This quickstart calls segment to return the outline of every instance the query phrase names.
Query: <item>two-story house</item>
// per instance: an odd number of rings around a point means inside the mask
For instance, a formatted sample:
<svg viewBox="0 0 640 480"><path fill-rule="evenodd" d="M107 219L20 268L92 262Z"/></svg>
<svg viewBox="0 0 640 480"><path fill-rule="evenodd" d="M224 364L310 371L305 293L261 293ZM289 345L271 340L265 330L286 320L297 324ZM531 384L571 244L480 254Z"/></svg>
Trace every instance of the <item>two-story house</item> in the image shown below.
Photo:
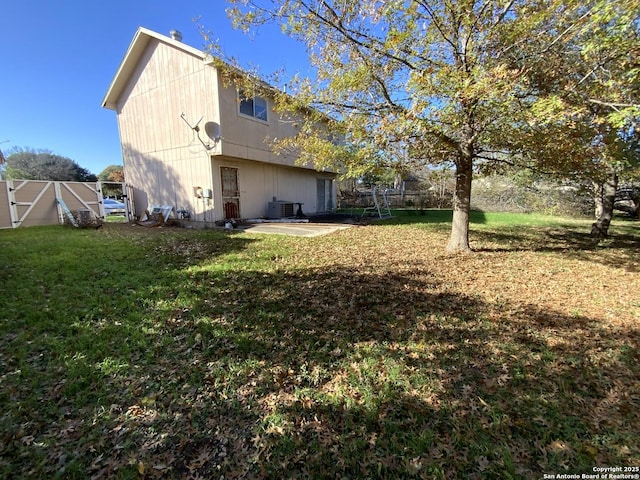
<svg viewBox="0 0 640 480"><path fill-rule="evenodd" d="M177 212L186 211L192 221L211 222L230 218L243 219L273 216L275 200L302 204L303 213L310 214L328 211L336 205L335 172L320 172L310 166L297 165L294 157L276 155L270 147L268 139L295 135L295 125L274 112L272 98L247 95L232 83L222 81L221 74L209 55L182 42L179 33L175 31L168 37L141 27L136 33L105 95L102 106L116 111L122 149L125 180L133 187L135 214L141 216L150 205L172 205ZM282 216L290 213L289 205L283 204Z"/></svg>

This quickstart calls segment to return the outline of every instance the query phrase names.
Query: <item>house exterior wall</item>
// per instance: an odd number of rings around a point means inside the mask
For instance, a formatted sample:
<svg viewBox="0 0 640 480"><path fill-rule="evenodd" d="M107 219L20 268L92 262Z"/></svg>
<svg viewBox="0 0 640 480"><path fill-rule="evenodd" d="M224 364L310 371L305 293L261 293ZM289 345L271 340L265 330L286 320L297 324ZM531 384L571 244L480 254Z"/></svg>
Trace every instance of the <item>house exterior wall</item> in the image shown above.
<svg viewBox="0 0 640 480"><path fill-rule="evenodd" d="M297 203L303 203L302 209L304 214L312 214L325 211L324 206L318 205L317 184L319 179L333 180L334 176L311 170L245 160L223 156L213 156L212 161L214 176L214 201L217 218L224 218L219 216L224 214L224 210L220 180L220 167L238 168L238 185L240 192L240 218L260 218L267 215L268 203L274 199ZM334 185L331 193L333 205L336 205L336 190Z"/></svg>
<svg viewBox="0 0 640 480"><path fill-rule="evenodd" d="M238 94L235 85L221 81L215 67L199 52L153 33L135 37L147 42L144 47L134 41L135 63L126 64L126 83L117 83L117 94L108 93L103 105L116 110L122 145L126 183L133 186L135 213L140 218L151 205L173 205L177 211L187 210L192 221L212 222L224 220L220 166L238 168L240 195L240 218L264 217L268 202L275 197L281 200L304 203L303 210L306 214L326 210L318 205L317 180L323 178L333 181L334 173L318 173L310 166L297 166L295 156L281 156L274 154L267 140L295 135L296 127L293 122L284 120L274 112L272 99L268 99L267 122L240 113ZM212 199L194 194L197 188L212 192ZM214 126L219 138L211 140L208 125ZM194 127L198 123L199 131L194 131L187 123ZM335 204L335 187L331 204Z"/></svg>
<svg viewBox="0 0 640 480"><path fill-rule="evenodd" d="M215 189L216 219L224 218L224 209L220 181L220 166L238 168L238 180L240 191L240 218L260 218L267 214L268 203L274 199L305 204L302 206L304 214L312 214L326 211L326 207L318 204L317 181L323 179L333 181L335 174L328 172L318 172L310 165L299 165L295 156L276 155L268 143L274 139L296 135L296 122L288 118L284 118L274 111L272 99L266 97L268 108L267 122L240 114L238 92L234 85L220 85L220 122L222 129L221 156L212 157ZM329 204L335 206L336 202L335 185L331 190Z"/></svg>
<svg viewBox="0 0 640 480"><path fill-rule="evenodd" d="M285 119L273 110L273 99L267 98L267 122L241 114L239 110L239 102L237 88L233 84L220 86L220 115L223 137L221 144L221 154L226 156L249 160L254 160L291 167L296 166L296 158L292 156L277 155L272 150L269 144L270 140L292 136L296 134L295 122ZM312 166L308 165L302 167L312 169Z"/></svg>
<svg viewBox="0 0 640 480"><path fill-rule="evenodd" d="M126 181L134 187L135 214L139 216L152 204L172 205L192 212L193 220L204 220L210 216L209 208L193 196L193 186L211 188L210 154L215 152L216 147L208 152L181 115L193 126L201 119L199 136L206 142L213 144L206 134L204 126L206 121L219 122L216 70L204 64L201 58L177 50L173 47L152 38L118 102L117 114L122 146Z"/></svg>

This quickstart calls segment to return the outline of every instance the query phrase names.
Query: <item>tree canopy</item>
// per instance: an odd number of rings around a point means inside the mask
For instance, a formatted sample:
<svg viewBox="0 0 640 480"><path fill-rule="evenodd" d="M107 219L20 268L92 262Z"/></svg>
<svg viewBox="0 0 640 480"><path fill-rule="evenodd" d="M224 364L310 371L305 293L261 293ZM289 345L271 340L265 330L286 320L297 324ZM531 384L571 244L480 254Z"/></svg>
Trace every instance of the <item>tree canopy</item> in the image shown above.
<svg viewBox="0 0 640 480"><path fill-rule="evenodd" d="M98 180L102 181L117 182L124 182L124 175L123 166L119 165L110 165L103 170L98 176Z"/></svg>
<svg viewBox="0 0 640 480"><path fill-rule="evenodd" d="M67 181L73 181L88 182L97 180L96 176L69 158L57 155L48 150L27 148L14 148L6 158L6 178L11 179L38 180Z"/></svg>
<svg viewBox="0 0 640 480"><path fill-rule="evenodd" d="M236 27L249 31L268 22L278 23L285 34L305 43L317 76L291 80L289 94L280 96L281 109L311 109L332 120L328 126L347 138L347 146L337 146L323 129L317 129L318 119L311 116L296 138L279 141L281 148L300 148L303 162L312 158L317 164L338 163L344 170L357 172L390 159L386 152L399 148L409 152L410 161L433 164L446 163L455 165L456 177L452 231L447 248L452 251L468 251L471 180L476 168L496 169L503 165L534 168L551 172L583 171L586 158L602 158L603 145L609 148L616 143L599 141L608 134L615 139L622 128L634 128L633 118L638 118L638 0L538 1L528 0L351 0L343 1L319 0L233 0L229 13ZM605 109L600 114L592 113L596 107Z"/></svg>
<svg viewBox="0 0 640 480"><path fill-rule="evenodd" d="M99 173L98 178L101 182L107 182L124 183L124 173L123 166L119 165L110 165L101 172ZM107 183L103 183L102 188L104 195L109 195L118 196L123 194L122 187Z"/></svg>

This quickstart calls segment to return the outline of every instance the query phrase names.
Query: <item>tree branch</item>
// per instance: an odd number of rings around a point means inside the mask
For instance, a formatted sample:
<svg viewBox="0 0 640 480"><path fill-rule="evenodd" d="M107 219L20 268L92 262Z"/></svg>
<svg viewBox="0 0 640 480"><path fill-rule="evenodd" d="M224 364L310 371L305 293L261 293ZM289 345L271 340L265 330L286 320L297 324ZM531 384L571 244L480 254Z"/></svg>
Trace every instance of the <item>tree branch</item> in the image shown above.
<svg viewBox="0 0 640 480"><path fill-rule="evenodd" d="M640 104L626 103L608 102L596 99L588 99L589 102L595 104L609 107L617 111L619 107L620 108L640 108Z"/></svg>
<svg viewBox="0 0 640 480"><path fill-rule="evenodd" d="M300 0L300 4L312 15L318 19L324 25L331 28L341 34L347 41L351 42L359 47L369 50L383 57L387 58L404 65L411 70L416 70L416 68L411 62L375 45L377 39L367 35L363 35L359 32L354 31L344 26L341 18L335 10L329 6L325 0L321 0L321 3L331 15L334 19L333 21L310 7L304 0ZM366 42L355 37L358 36L362 37L368 41Z"/></svg>
<svg viewBox="0 0 640 480"><path fill-rule="evenodd" d="M550 49L571 31L583 20L592 14L595 7L592 7L573 23L570 25L562 32L549 44L543 49L538 54L543 54L547 53Z"/></svg>
<svg viewBox="0 0 640 480"><path fill-rule="evenodd" d="M420 0L414 0L414 2L423 8L427 13L433 24L436 28L440 34L443 40L451 46L455 53L458 49L457 45L446 35L443 27L438 20L432 8L428 4L427 2Z"/></svg>

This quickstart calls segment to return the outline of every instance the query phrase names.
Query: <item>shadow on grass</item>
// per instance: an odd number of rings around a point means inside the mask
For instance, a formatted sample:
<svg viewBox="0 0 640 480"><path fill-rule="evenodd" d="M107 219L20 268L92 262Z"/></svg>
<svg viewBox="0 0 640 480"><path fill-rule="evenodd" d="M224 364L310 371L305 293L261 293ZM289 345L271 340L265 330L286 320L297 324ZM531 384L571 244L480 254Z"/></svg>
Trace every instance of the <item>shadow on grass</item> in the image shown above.
<svg viewBox="0 0 640 480"><path fill-rule="evenodd" d="M125 303L118 290L102 315L71 322L62 311L50 313L57 321L47 327L62 351L75 353L61 358L43 342L3 375L4 432L0 471L7 475L85 477L240 478L491 478L530 477L544 473L589 473L594 465L637 465L640 459L637 441L638 421L638 329L612 328L587 317L570 317L530 305L492 305L447 289L428 265L404 265L401 271L369 273L347 268L210 271L185 268L223 249L243 249L246 239L230 237L223 242L180 250L167 262L172 245L158 247L170 270L146 276L147 284L136 286L135 304ZM30 367L38 380L36 396L22 374L9 372ZM139 269L160 268L151 258L140 261ZM32 349L29 340L13 349ZM194 256L198 248L212 249Z"/></svg>
<svg viewBox="0 0 640 480"><path fill-rule="evenodd" d="M551 224L545 224L543 220L532 220L530 224L517 224L527 216L515 214L504 214L505 218L501 220L499 214L486 214L481 211L471 211L470 216L470 235L472 249L477 252L513 252L520 251L565 253L574 257L633 272L640 271L640 264L637 253L640 249L640 235L631 228L638 222L624 217L616 217L610 230L611 234L609 239L602 241L595 240L591 237L588 224L579 225L559 219ZM441 231L449 230L452 219L452 210L407 210L393 210L394 218L379 221L380 225L421 225ZM607 251L607 255L591 255L592 251ZM491 215L498 215L495 220L491 220ZM473 225L482 225L479 229ZM509 222L517 222L508 226Z"/></svg>
<svg viewBox="0 0 640 480"><path fill-rule="evenodd" d="M587 231L575 230L575 227L561 227L527 227L507 232L503 230L485 230L472 232L473 245L481 245L473 250L479 252L514 252L519 251L542 252L553 252L565 254L574 258L600 263L606 266L633 272L640 272L640 260L637 254L640 249L640 236L628 234L613 234L609 239L602 241L594 240Z"/></svg>
<svg viewBox="0 0 640 480"><path fill-rule="evenodd" d="M588 318L570 317L527 306L508 318L473 298L443 292L430 271L419 270L407 275L366 275L338 269L272 277L259 296L251 286L245 291L240 285L255 285L252 278L238 280L237 303L228 303L226 314L240 343L231 352L265 366L268 373L248 382L248 398L260 398L253 407L262 413L256 442L263 453L258 463L262 476L275 478L324 472L362 478L420 475L452 477L525 476L570 466L588 473L592 465L615 460L621 464L639 453L632 445L635 400L622 385L638 378L632 357L621 360L638 345L638 330L617 332L613 340L609 331ZM210 348L214 356L225 348L215 342ZM253 312L251 324L245 324L247 312ZM604 429L613 435L605 440L600 434Z"/></svg>

